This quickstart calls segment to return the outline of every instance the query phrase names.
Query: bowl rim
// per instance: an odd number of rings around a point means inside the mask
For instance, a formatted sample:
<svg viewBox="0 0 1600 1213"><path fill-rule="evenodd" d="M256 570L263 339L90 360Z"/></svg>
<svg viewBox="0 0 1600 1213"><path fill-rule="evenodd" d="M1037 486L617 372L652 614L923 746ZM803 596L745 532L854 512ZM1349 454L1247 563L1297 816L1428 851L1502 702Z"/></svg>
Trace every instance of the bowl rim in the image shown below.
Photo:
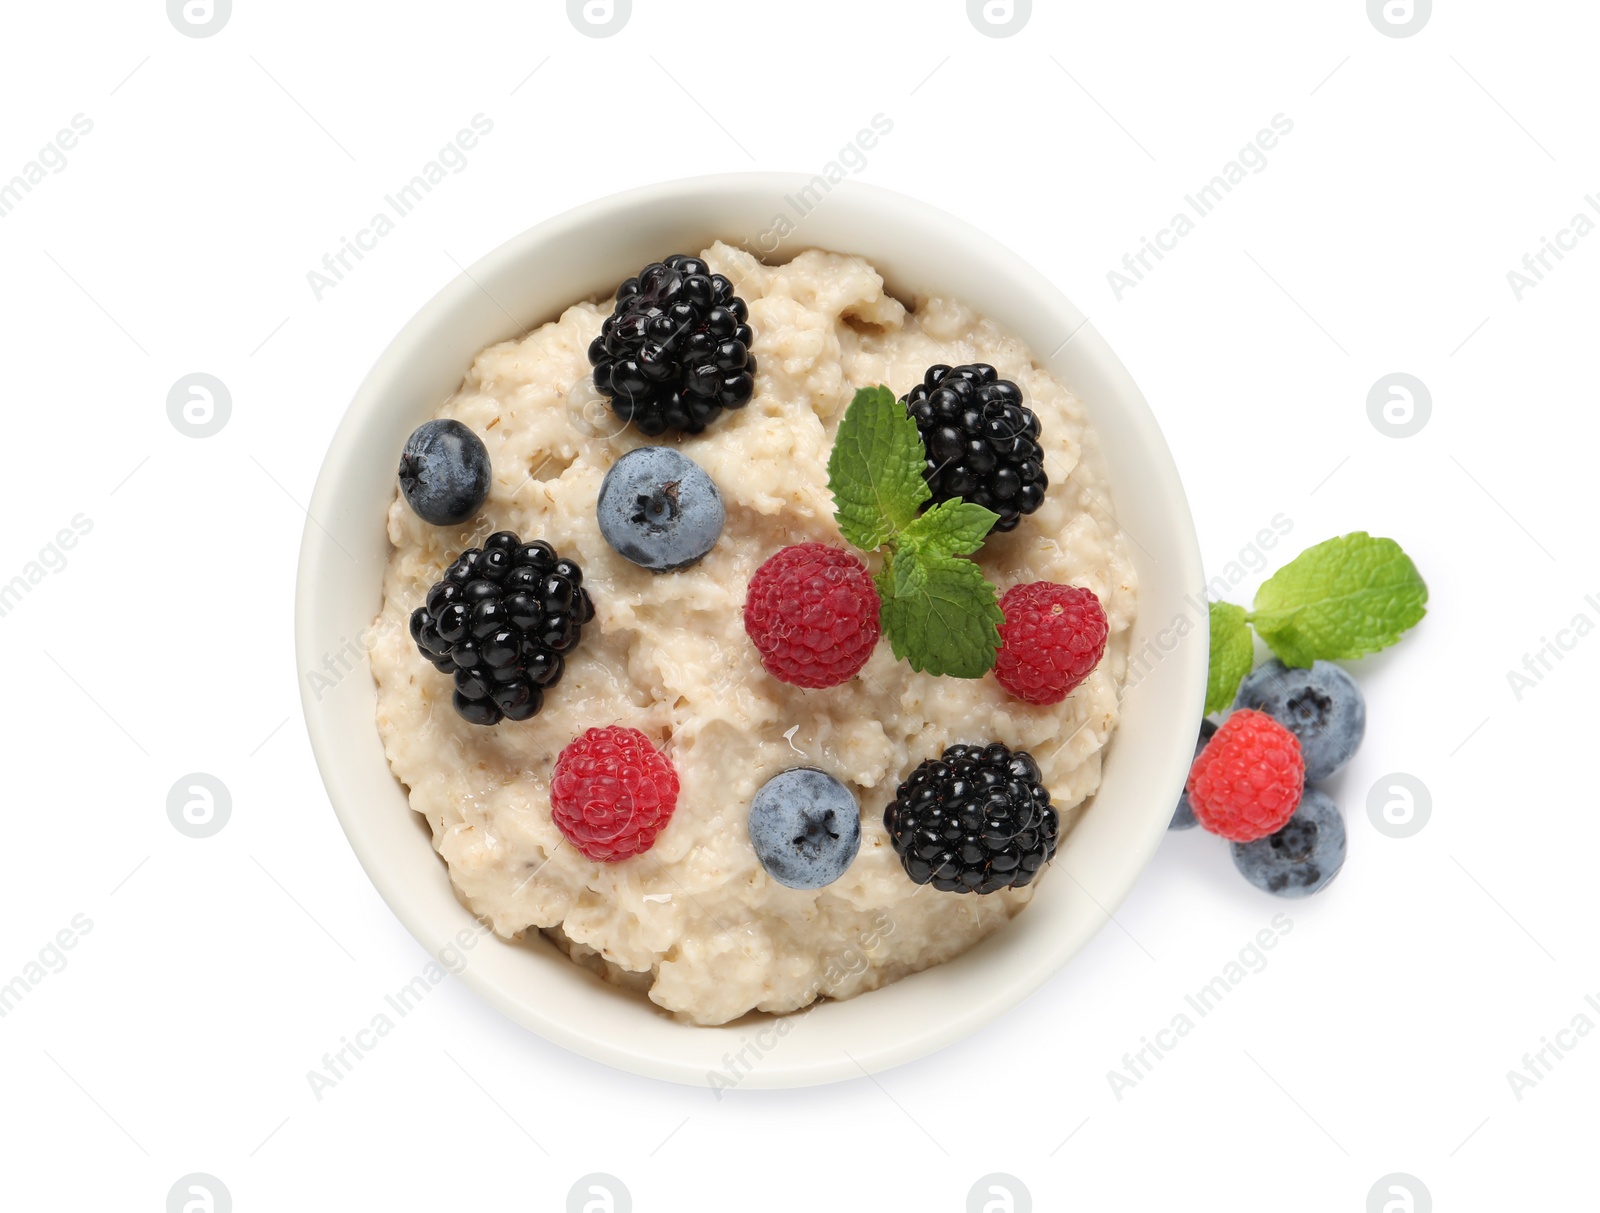
<svg viewBox="0 0 1600 1213"><path fill-rule="evenodd" d="M626 190L566 210L501 243L439 289L397 333L362 380L335 431L316 481L303 532L295 595L295 651L305 728L332 807L369 879L408 931L434 956L450 945L454 927L474 918L457 900L461 918L448 926L405 887L399 871L384 859L382 835L394 826L368 812L353 765L340 748L303 672L313 670L328 651L318 642L319 581L340 542L318 519L341 519L341 470L371 456L362 436L386 407L385 390L419 354L417 350L507 266L525 262L559 242L591 238L593 228L656 208L744 195L786 198L817 180L804 173L753 172L682 178ZM1106 389L1100 400L1083 399L1095 433L1103 437L1102 418L1116 409L1162 498L1160 509L1172 526L1169 577L1203 608L1204 578L1192 516L1172 454L1143 395L1087 317L1030 263L976 227L918 199L848 179L832 187L826 202L841 198L883 220L901 220L983 262L1031 302L1044 301L1063 319L1077 318L1061 347L1045 357L1030 343L1033 359L1056 373L1061 348L1072 342L1074 362L1087 362ZM1069 901L1102 920L1066 947L1040 957L1012 958L1005 981L985 986L941 1018L927 1017L835 1057L804 1049L801 1056L768 1057L742 1084L754 1088L793 1087L859 1077L914 1060L973 1032L1024 1000L1064 967L1109 920L1147 866L1165 832L1170 809L1149 809L1131 827L1124 876L1092 894L1075 873ZM584 1016L557 1017L511 993L479 964L467 964L458 974L468 987L512 1020L573 1052L641 1075L701 1086L709 1076L704 1049L657 1049L599 1034ZM1196 725L1203 713L1209 642L1202 616L1192 641L1157 659L1156 677L1173 712ZM1192 729L1172 731L1147 778L1170 789L1166 804L1174 804L1192 753ZM1018 933L1023 914L960 956L852 1000L821 1005L842 1008L950 968L985 950L1015 953L1004 941ZM1121 727L1110 745L1101 787L1117 762ZM827 246L799 239L783 249L779 264L805 248ZM1081 829L1101 796L1098 791L1066 839ZM1133 628L1143 626L1145 569L1141 568L1140 615ZM688 1033L724 1033L729 1028L683 1027ZM658 1016L664 1014L640 994L628 994ZM536 318L515 331L526 332L544 322ZM814 1014L806 1008L776 1022Z"/></svg>

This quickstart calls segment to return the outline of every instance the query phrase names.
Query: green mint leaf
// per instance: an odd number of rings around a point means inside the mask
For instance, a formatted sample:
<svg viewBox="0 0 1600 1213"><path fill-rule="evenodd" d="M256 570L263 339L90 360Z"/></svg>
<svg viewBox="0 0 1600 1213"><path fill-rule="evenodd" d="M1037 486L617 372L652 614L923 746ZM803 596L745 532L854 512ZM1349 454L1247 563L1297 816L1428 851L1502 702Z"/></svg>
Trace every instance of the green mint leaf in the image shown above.
<svg viewBox="0 0 1600 1213"><path fill-rule="evenodd" d="M893 551L886 551L881 565L878 571L874 576L874 583L880 597L880 628L882 625L882 613L881 604L895 596L895 579Z"/></svg>
<svg viewBox="0 0 1600 1213"><path fill-rule="evenodd" d="M888 387L879 386L859 389L842 418L828 463L829 487L835 501L837 522L846 541L863 551L874 551L915 520L919 507L932 495L923 477L926 454L916 424Z"/></svg>
<svg viewBox="0 0 1600 1213"><path fill-rule="evenodd" d="M893 574L891 589L903 584L913 589L883 597L879 621L897 659L907 660L914 670L939 675L978 679L993 667L1000 642L998 626L1003 620L996 590L970 560L923 552L914 543L894 556L895 564L909 563L921 566L919 570Z"/></svg>
<svg viewBox="0 0 1600 1213"><path fill-rule="evenodd" d="M1209 609L1210 658L1205 707L1205 714L1209 715L1227 709L1232 703L1242 680L1252 669L1254 658L1254 645L1244 608L1225 602L1212 602Z"/></svg>
<svg viewBox="0 0 1600 1213"><path fill-rule="evenodd" d="M940 503L919 516L905 528L901 540L915 542L920 551L933 555L956 556L968 554L978 549L999 517L996 513L980 505L957 498L953 498Z"/></svg>
<svg viewBox="0 0 1600 1213"><path fill-rule="evenodd" d="M1351 660L1387 647L1426 615L1427 586L1409 558L1395 541L1356 532L1308 548L1261 586L1248 618L1266 643L1288 666L1308 667L1316 660Z"/></svg>
<svg viewBox="0 0 1600 1213"><path fill-rule="evenodd" d="M850 545L865 551L884 549L884 560L874 579L881 600L880 625L897 659L907 660L915 671L977 679L994 666L999 643L998 625L1003 622L996 591L973 562L959 558L979 548L999 517L992 510L960 500L946 501L919 515L931 493L923 477L926 455L916 424L888 387L878 386L859 390L842 418L827 468L841 534Z"/></svg>
<svg viewBox="0 0 1600 1213"><path fill-rule="evenodd" d="M885 569L888 575L888 597L901 598L917 594L925 588L927 581L927 567L921 558L922 553L914 541L907 541L903 536L891 553L886 556Z"/></svg>

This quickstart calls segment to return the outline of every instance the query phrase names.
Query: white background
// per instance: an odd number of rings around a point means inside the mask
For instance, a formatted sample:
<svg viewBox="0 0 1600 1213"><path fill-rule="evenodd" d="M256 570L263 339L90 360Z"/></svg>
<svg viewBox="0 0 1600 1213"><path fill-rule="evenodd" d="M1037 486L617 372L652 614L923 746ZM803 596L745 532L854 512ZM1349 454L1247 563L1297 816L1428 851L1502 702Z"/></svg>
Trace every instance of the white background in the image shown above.
<svg viewBox="0 0 1600 1213"><path fill-rule="evenodd" d="M1383 37L1358 1L1039 5L1014 37L983 36L958 0L640 1L616 37L583 36L556 0L357 3L241 0L215 37L181 37L158 0L8 5L0 86L0 182L19 170L79 112L95 128L0 224L6 438L0 582L20 572L80 513L94 528L1 622L10 703L0 982L13 978L79 913L93 928L0 1024L7 1207L160 1210L179 1175L218 1176L238 1209L560 1209L579 1175L605 1171L627 1184L636 1210L962 1209L978 1176L1015 1175L1040 1210L1151 1208L1361 1210L1380 1175L1412 1173L1442 1209L1590 1207L1600 1035L1587 1037L1519 1101L1505 1075L1600 995L1591 920L1596 809L1575 761L1590 752L1598 641L1584 639L1519 700L1506 676L1600 592L1592 539L1597 238L1585 240L1519 302L1505 276L1600 191L1593 125L1593 4L1444 2L1415 37ZM304 1077L427 961L364 878L331 813L300 723L290 609L302 513L329 436L364 371L404 321L462 266L538 220L623 187L704 171L819 168L878 112L895 122L860 177L940 204L1026 253L1092 317L1149 395L1183 469L1213 577L1278 513L1294 526L1273 560L1354 528L1398 537L1432 588L1430 616L1398 649L1355 667L1370 702L1367 745L1332 786L1350 825L1349 861L1337 884L1309 902L1277 902L1239 880L1219 840L1173 834L1113 925L1038 995L974 1039L880 1077L798 1092L712 1094L617 1074L525 1034L450 980L320 1103ZM479 112L495 124L469 161L319 303L305 276ZM1280 112L1295 127L1254 174L1120 302L1105 276ZM1105 1077L1283 911L1294 928L1221 1006L1119 1101ZM214 774L232 791L232 819L214 838L191 840L167 822L167 789L192 770ZM1391 771L1416 775L1432 793L1432 820L1411 839L1386 838L1366 816L1368 789ZM203 441L179 433L165 415L168 387L200 370L232 390L230 423ZM1367 390L1395 370L1431 388L1430 423L1403 441L1368 422Z"/></svg>

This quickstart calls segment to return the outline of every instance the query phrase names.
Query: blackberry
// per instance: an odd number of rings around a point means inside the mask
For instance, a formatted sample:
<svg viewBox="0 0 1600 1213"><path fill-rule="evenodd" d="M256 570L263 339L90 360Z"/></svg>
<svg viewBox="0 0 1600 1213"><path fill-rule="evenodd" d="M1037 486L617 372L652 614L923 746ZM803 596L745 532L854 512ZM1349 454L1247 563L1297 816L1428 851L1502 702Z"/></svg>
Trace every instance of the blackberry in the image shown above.
<svg viewBox="0 0 1600 1213"><path fill-rule="evenodd" d="M540 712L545 691L561 680L565 656L578 645L583 625L593 619L594 609L577 563L560 557L544 540L525 544L511 531L493 533L482 547L461 552L410 618L410 634L424 657L455 680L453 704L458 714L471 723L488 726L505 719L525 721Z"/></svg>
<svg viewBox="0 0 1600 1213"><path fill-rule="evenodd" d="M923 761L902 785L884 813L884 825L911 880L950 892L984 894L1029 884L1056 852L1060 820L1032 756L996 742L985 746L953 745L939 759Z"/></svg>
<svg viewBox="0 0 1600 1213"><path fill-rule="evenodd" d="M679 254L649 265L617 288L614 311L588 349L596 389L611 400L613 410L625 422L631 420L645 436L658 436L669 429L699 434L726 409L743 408L752 397L757 364L750 352L753 335L748 323L748 309L726 277L712 273L704 260Z"/></svg>
<svg viewBox="0 0 1600 1213"><path fill-rule="evenodd" d="M923 382L902 398L922 437L926 458L924 476L932 492L932 504L959 497L983 506L1001 516L992 529L997 532L1013 531L1023 515L1031 514L1041 506L1048 485L1038 417L1024 405L1020 387L999 377L994 367L984 364L956 366L936 365L928 369Z"/></svg>

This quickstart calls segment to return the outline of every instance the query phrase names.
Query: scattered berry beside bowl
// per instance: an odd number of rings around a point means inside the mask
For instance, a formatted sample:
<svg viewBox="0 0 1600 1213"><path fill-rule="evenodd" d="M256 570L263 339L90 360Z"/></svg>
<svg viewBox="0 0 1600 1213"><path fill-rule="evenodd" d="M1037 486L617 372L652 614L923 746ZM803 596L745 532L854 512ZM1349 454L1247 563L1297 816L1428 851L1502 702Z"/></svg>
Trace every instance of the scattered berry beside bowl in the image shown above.
<svg viewBox="0 0 1600 1213"><path fill-rule="evenodd" d="M754 852L766 873L779 883L792 889L819 889L842 877L858 853L861 835L859 806L855 797L843 783L820 769L801 767L782 772L766 782L752 799L747 828Z"/></svg>
<svg viewBox="0 0 1600 1213"><path fill-rule="evenodd" d="M998 681L1014 696L1036 706L1060 703L1095 669L1104 654L1109 633L1105 612L1093 592L1084 588L1037 582L1010 587L999 601L1005 621L999 628L1001 643L994 672Z"/></svg>
<svg viewBox="0 0 1600 1213"><path fill-rule="evenodd" d="M1346 857L1346 830L1336 803L1320 790L1308 789L1291 819L1276 832L1249 842L1234 842L1231 848L1233 860L1240 873L1253 885L1276 896L1303 897L1318 892L1337 875Z"/></svg>
<svg viewBox="0 0 1600 1213"><path fill-rule="evenodd" d="M1289 668L1273 657L1241 681L1234 707L1254 709L1266 713L1298 737L1304 757L1307 782L1320 782L1341 771L1363 741L1366 717L1364 698L1354 680L1342 667L1320 659L1307 668Z"/></svg>
<svg viewBox="0 0 1600 1213"><path fill-rule="evenodd" d="M647 736L635 729L615 726L588 729L564 748L553 767L550 795L552 818L565 839L588 859L613 864L649 850L672 817L679 793L679 779L673 763L653 745Z"/></svg>
<svg viewBox="0 0 1600 1213"><path fill-rule="evenodd" d="M1367 706L1354 678L1334 661L1349 661L1391 646L1425 617L1429 588L1396 541L1357 530L1305 549L1258 588L1252 609L1214 600L1208 610L1209 653L1206 712L1231 711L1219 728L1204 720L1187 787L1168 828L1185 830L1196 823L1232 841L1237 869L1255 886L1279 896L1302 897L1326 887L1345 860L1346 833L1336 802L1313 785L1344 770L1364 738ZM1252 670L1258 637L1276 655Z"/></svg>
<svg viewBox="0 0 1600 1213"><path fill-rule="evenodd" d="M694 461L671 447L647 446L627 452L608 471L601 486L596 509L599 529L609 545L629 562L657 572L677 571L693 565L709 552L721 534L726 516L720 492L707 473Z"/></svg>
<svg viewBox="0 0 1600 1213"><path fill-rule="evenodd" d="M423 424L410 435L401 456L398 475L401 492L413 511L427 523L439 526L456 525L473 517L488 496L491 479L490 459L482 440L468 427L452 419L434 419Z"/></svg>
<svg viewBox="0 0 1600 1213"><path fill-rule="evenodd" d="M932 503L958 498L981 505L999 515L993 532L1013 531L1023 516L1037 511L1048 487L1038 416L1023 403L1023 393L1015 383L999 378L995 368L984 363L952 367L939 364L928 369L922 382L902 399L916 422L926 450L925 478L933 492Z"/></svg>
<svg viewBox="0 0 1600 1213"><path fill-rule="evenodd" d="M1187 794L1195 817L1206 830L1236 842L1248 842L1275 832L1287 822L1300 801L1304 787L1304 763L1297 738L1266 714L1244 708L1231 714L1195 760L1187 784Z"/></svg>
<svg viewBox="0 0 1600 1213"><path fill-rule="evenodd" d="M541 710L545 691L561 680L565 656L578 644L583 626L593 618L594 609L577 563L560 558L549 544L539 540L525 545L514 532L502 531L491 535L482 549L472 548L458 556L410 616L411 635L419 650L437 669L454 677L453 705L460 716L471 723L490 727L504 719L527 721Z"/></svg>
<svg viewBox="0 0 1600 1213"><path fill-rule="evenodd" d="M614 310L587 351L597 391L610 398L616 415L650 437L670 430L699 434L726 409L742 409L753 397L756 360L749 350L753 341L746 305L725 276L713 273L704 260L679 254L649 265L617 288Z"/></svg>
<svg viewBox="0 0 1600 1213"><path fill-rule="evenodd" d="M1055 854L1060 820L1032 756L997 742L986 746L958 745L947 748L938 760L924 760L900 787L884 814L884 825L909 877L915 882L948 892L985 894L1030 883Z"/></svg>
<svg viewBox="0 0 1600 1213"><path fill-rule="evenodd" d="M1180 795L1169 829L1176 830L1185 830L1193 828L1198 824L1189 801L1187 785ZM1202 721L1194 752L1194 758L1198 758L1207 744L1217 731L1217 724L1208 719Z"/></svg>
<svg viewBox="0 0 1600 1213"><path fill-rule="evenodd" d="M852 679L868 661L880 635L879 597L865 564L851 552L820 543L804 543L783 548L760 566L750 581L743 622L767 672L787 684L819 690L839 685Z"/></svg>

